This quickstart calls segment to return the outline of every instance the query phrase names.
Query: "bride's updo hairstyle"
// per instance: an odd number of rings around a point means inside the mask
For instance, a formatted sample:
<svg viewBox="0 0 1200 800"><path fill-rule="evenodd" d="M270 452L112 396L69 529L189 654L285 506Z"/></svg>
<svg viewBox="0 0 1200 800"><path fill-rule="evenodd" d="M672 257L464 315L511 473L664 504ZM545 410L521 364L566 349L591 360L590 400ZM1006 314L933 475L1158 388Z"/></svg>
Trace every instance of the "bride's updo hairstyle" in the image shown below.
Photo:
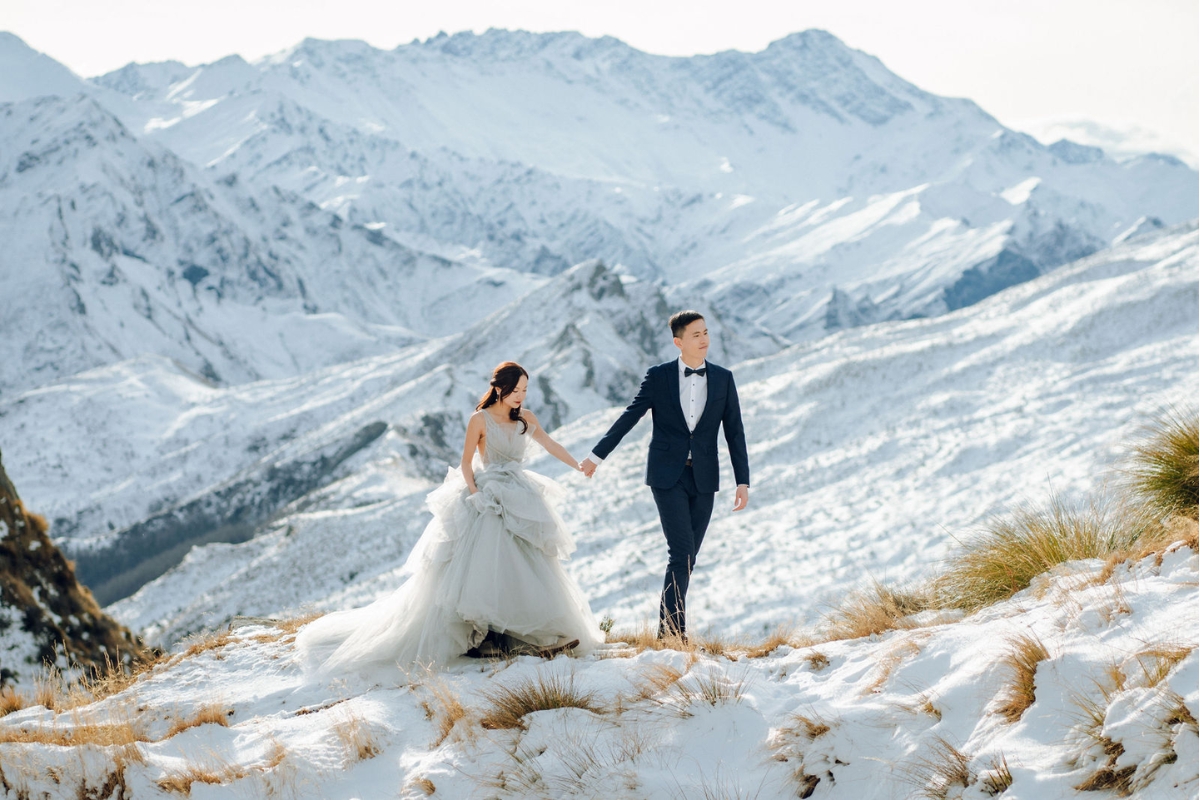
<svg viewBox="0 0 1200 800"><path fill-rule="evenodd" d="M521 365L512 361L501 362L494 370L490 382L490 388L477 405L476 410L487 409L512 393L516 388L522 376L528 379L528 373ZM510 420L521 423L521 434L527 429L527 424L520 412L520 408L514 408L509 411Z"/></svg>

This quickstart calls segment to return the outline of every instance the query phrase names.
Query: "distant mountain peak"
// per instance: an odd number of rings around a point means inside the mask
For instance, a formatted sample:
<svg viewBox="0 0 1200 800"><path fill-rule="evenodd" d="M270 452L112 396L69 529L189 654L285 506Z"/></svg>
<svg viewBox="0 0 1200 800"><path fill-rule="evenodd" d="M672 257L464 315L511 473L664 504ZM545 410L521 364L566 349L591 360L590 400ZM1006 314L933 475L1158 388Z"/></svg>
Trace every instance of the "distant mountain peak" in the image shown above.
<svg viewBox="0 0 1200 800"><path fill-rule="evenodd" d="M0 31L0 102L13 102L46 95L68 96L84 91L84 83L74 72L52 58L32 48L19 37L10 32Z"/></svg>

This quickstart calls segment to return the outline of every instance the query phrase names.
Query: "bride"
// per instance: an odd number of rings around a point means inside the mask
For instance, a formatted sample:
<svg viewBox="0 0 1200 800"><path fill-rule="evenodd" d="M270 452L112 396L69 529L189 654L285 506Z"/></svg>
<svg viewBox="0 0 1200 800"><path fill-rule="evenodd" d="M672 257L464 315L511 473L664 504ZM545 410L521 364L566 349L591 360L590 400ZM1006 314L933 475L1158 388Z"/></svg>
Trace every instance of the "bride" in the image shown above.
<svg viewBox="0 0 1200 800"><path fill-rule="evenodd" d="M495 367L488 390L468 422L460 469L450 468L442 485L426 496L433 517L404 565L409 577L398 589L365 607L327 614L302 628L295 643L304 660L325 675L380 666L442 665L461 655L497 655L508 652L550 655L569 649L585 654L601 642L601 632L583 594L561 563L576 547L555 507L564 491L555 481L522 468L528 439L535 440L552 455L578 471L579 463L543 430L533 412L523 408L529 373L513 361Z"/></svg>

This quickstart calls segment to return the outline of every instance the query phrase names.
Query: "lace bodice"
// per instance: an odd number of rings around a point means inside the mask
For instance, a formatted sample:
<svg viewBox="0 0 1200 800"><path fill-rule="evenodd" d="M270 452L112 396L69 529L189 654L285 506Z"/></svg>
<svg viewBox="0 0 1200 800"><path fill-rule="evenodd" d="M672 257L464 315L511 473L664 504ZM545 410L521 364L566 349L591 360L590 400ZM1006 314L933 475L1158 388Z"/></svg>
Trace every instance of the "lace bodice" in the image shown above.
<svg viewBox="0 0 1200 800"><path fill-rule="evenodd" d="M534 425L530 422L524 433L520 433L521 426L520 422L510 423L497 423L489 412L484 411L486 438L483 460L485 464L500 464L510 462L520 462L524 460L527 442L534 429Z"/></svg>

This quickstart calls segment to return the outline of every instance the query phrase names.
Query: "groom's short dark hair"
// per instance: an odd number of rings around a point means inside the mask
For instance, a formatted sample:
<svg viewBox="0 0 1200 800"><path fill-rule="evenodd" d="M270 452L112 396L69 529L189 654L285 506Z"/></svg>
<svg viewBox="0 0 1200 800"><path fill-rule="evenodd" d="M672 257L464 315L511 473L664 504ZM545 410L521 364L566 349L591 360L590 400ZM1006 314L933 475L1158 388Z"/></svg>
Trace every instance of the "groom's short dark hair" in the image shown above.
<svg viewBox="0 0 1200 800"><path fill-rule="evenodd" d="M669 324L674 338L681 338L686 327L696 320L704 319L703 315L696 311L692 310L685 310L676 313L669 319Z"/></svg>

